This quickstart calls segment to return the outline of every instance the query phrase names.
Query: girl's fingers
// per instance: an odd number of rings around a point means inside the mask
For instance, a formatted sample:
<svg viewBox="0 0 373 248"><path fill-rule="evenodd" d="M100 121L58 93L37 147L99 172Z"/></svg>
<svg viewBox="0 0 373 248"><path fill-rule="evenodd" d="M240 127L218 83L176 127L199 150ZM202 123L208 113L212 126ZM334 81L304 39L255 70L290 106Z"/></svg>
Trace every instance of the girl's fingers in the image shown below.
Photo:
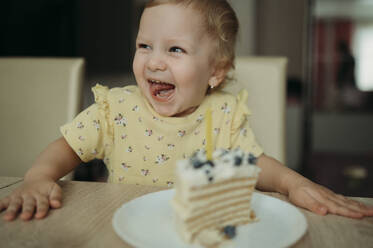
<svg viewBox="0 0 373 248"><path fill-rule="evenodd" d="M359 212L361 211L363 206L358 202L351 200L347 198L342 195L337 194L335 195L334 196L334 201L338 202L339 204L347 207L355 211Z"/></svg>
<svg viewBox="0 0 373 248"><path fill-rule="evenodd" d="M308 205L309 210L315 213L320 215L324 215L327 214L327 207L323 204L322 204L318 201L312 197L308 197L310 198L306 201L307 207Z"/></svg>
<svg viewBox="0 0 373 248"><path fill-rule="evenodd" d="M328 212L335 214L352 218L362 218L364 215L361 213L350 208L343 203L342 204L338 202L335 199L329 198L324 202L328 209Z"/></svg>
<svg viewBox="0 0 373 248"><path fill-rule="evenodd" d="M49 203L52 208L57 208L61 207L62 195L62 191L60 187L56 184L55 183L49 195Z"/></svg>
<svg viewBox="0 0 373 248"><path fill-rule="evenodd" d="M362 214L357 211L354 210L349 208L342 202L340 198L337 198L335 193L332 191L326 188L322 187L317 187L318 190L314 190L310 188L307 189L307 191L314 199L318 201L325 206L326 206L329 213L335 214L352 218L362 218L363 216Z"/></svg>
<svg viewBox="0 0 373 248"><path fill-rule="evenodd" d="M364 213L364 215L369 216L373 216L373 206L368 206L363 203L359 202L358 203L360 206L362 210L362 213Z"/></svg>
<svg viewBox="0 0 373 248"><path fill-rule="evenodd" d="M0 201L0 212L3 211L3 210L8 208L10 199L8 198L10 197L7 197L1 200Z"/></svg>
<svg viewBox="0 0 373 248"><path fill-rule="evenodd" d="M349 199L346 197L342 195L337 194L336 196L335 194L335 201L336 201L341 205L345 206L357 212L359 212L365 215L369 216L373 215L373 207L369 207L362 203L354 200Z"/></svg>
<svg viewBox="0 0 373 248"><path fill-rule="evenodd" d="M26 221L27 220L31 219L34 213L35 209L36 202L33 196L29 195L26 195L22 197L23 201L22 206L22 212L20 216L21 219Z"/></svg>
<svg viewBox="0 0 373 248"><path fill-rule="evenodd" d="M327 208L317 200L305 191L301 191L299 195L294 197L292 197L291 201L297 205L304 208L309 210L317 214L321 215L325 215L327 212Z"/></svg>
<svg viewBox="0 0 373 248"><path fill-rule="evenodd" d="M36 211L35 218L40 219L45 217L49 209L49 202L47 197L42 195L38 195L36 198Z"/></svg>
<svg viewBox="0 0 373 248"><path fill-rule="evenodd" d="M22 198L20 197L13 197L15 198L10 198L8 207L6 211L4 217L3 215L4 220L9 221L14 220L18 213L22 205Z"/></svg>

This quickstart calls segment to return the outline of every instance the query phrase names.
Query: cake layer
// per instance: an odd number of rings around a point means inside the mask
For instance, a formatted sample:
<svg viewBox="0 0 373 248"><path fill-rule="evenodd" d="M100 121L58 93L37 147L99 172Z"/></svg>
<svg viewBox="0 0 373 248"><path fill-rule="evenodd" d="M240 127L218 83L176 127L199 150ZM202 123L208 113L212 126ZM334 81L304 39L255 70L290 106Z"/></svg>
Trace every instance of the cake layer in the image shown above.
<svg viewBox="0 0 373 248"><path fill-rule="evenodd" d="M250 202L244 201L245 202L240 202L234 205L228 206L222 209L216 209L216 211L210 211L186 220L185 225L189 228L203 224L207 223L210 221L217 221L221 219L223 219L231 214L243 214L241 215L247 214L248 219L249 218L250 210Z"/></svg>
<svg viewBox="0 0 373 248"><path fill-rule="evenodd" d="M213 184L209 184L200 186L193 186L189 189L192 191L198 191L205 190L205 191L211 188L217 188L220 186L226 186L227 184L231 184L235 183L240 184L248 182L256 182L257 178L253 177L249 177L243 176L242 177L227 179Z"/></svg>
<svg viewBox="0 0 373 248"><path fill-rule="evenodd" d="M215 192L221 192L225 191L243 189L246 187L252 191L256 183L256 179L246 178L240 178L230 179L223 181L218 184L212 184L213 186L208 185L209 187L194 188L190 187L187 183L177 178L176 184L175 188L177 192L176 196L183 202L187 202L196 200L204 198L208 198L213 196L218 193Z"/></svg>
<svg viewBox="0 0 373 248"><path fill-rule="evenodd" d="M255 221L255 219L251 218L249 212L245 212L244 214L232 213L218 220L211 220L194 227L190 228L186 226L184 222L176 217L175 220L175 225L179 234L185 242L192 243L196 235L202 231L207 229L222 230L226 226L230 225L231 226L235 226L244 225L249 223Z"/></svg>
<svg viewBox="0 0 373 248"><path fill-rule="evenodd" d="M234 204L241 201L251 201L251 192L245 188L244 190L229 192L225 194L218 195L215 197L207 198L204 200L196 201L188 203L184 203L178 200L177 196L172 200L172 204L176 212L180 215L179 217L184 220L191 218L202 213Z"/></svg>
<svg viewBox="0 0 373 248"><path fill-rule="evenodd" d="M249 218L248 219L246 214L244 215L234 214L236 215L228 216L225 219L213 222L207 223L203 225L191 229L187 231L193 234L192 238L193 237L195 233L199 233L201 231L205 229L212 229L221 230L226 226L235 226L244 225L249 223L253 221Z"/></svg>
<svg viewBox="0 0 373 248"><path fill-rule="evenodd" d="M179 226L181 231L193 234L194 233L205 228L214 228L218 230L222 228L227 225L235 225L237 218L241 221L245 221L247 223L255 220L255 216L250 209L250 203L242 203L237 205L236 205L225 208L215 212L211 212L188 221L184 221L176 216L177 220Z"/></svg>
<svg viewBox="0 0 373 248"><path fill-rule="evenodd" d="M226 188L222 187L219 191L219 189L216 189L216 191L214 191L211 189L210 188L210 192L200 192L199 191L200 195L197 195L190 198L190 202L198 201L202 201L206 199L209 199L217 197L222 195L232 193L230 192L243 191L247 191L248 193L254 190L254 184L250 185L246 185L228 186Z"/></svg>

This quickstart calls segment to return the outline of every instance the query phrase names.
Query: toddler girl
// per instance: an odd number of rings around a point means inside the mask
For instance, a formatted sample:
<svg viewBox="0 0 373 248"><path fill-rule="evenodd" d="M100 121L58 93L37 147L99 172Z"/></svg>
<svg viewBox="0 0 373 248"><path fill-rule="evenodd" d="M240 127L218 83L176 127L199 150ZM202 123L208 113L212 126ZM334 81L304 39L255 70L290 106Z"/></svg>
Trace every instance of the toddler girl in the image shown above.
<svg viewBox="0 0 373 248"><path fill-rule="evenodd" d="M245 90L235 97L217 89L226 81L228 71L233 67L235 42L238 29L238 22L233 10L225 0L156 0L148 2L141 19L137 38L133 69L137 85L111 89L98 85L93 88L95 103L81 113L70 123L61 127L62 137L51 144L39 155L31 169L26 173L23 184L10 195L0 201L0 210L6 209L4 220L13 220L20 211L20 219L43 218L49 209L61 207L62 191L56 181L71 171L82 161L86 162L96 158L103 159L109 171L108 182L165 186L172 186L175 161L189 156L197 149L205 149L205 111L211 109L213 117L214 147L232 149L237 147L258 157L258 166L262 168L257 187L262 190L279 192L287 195L294 204L322 215L332 213L359 219L365 215L373 215L373 209L346 198L310 181L264 154L260 146L256 141L247 120L249 112L246 106L247 94Z"/></svg>

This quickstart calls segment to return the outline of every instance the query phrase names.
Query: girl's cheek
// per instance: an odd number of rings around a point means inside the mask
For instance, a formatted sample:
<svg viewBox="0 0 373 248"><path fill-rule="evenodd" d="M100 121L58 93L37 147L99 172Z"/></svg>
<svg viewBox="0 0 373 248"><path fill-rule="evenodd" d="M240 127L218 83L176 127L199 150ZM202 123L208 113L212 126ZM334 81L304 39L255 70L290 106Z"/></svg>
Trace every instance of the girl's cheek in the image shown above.
<svg viewBox="0 0 373 248"><path fill-rule="evenodd" d="M133 65L133 72L136 74L141 72L142 70L142 69L144 62L140 55L136 54L134 58Z"/></svg>

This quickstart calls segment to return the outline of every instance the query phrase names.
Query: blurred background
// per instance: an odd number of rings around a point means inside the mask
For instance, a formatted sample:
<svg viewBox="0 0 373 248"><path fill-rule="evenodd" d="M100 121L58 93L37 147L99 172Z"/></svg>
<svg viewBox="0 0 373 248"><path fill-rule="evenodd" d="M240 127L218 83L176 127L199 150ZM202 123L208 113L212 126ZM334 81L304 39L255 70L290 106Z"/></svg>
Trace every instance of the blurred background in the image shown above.
<svg viewBox="0 0 373 248"><path fill-rule="evenodd" d="M373 0L230 0L240 20L241 29L237 49L237 56L245 55L264 56L283 56L288 58L287 89L287 129L286 164L309 178L338 192L352 196L373 196ZM84 57L86 64L86 72L83 90L83 109L93 103L93 96L89 88L100 82L111 87L122 86L135 83L131 70L131 65L135 48L135 41L139 20L146 0L16 0L5 0L0 2L0 56ZM88 164L82 164L75 172L74 178L78 180L95 181L105 181L106 170L101 161L93 161Z"/></svg>

